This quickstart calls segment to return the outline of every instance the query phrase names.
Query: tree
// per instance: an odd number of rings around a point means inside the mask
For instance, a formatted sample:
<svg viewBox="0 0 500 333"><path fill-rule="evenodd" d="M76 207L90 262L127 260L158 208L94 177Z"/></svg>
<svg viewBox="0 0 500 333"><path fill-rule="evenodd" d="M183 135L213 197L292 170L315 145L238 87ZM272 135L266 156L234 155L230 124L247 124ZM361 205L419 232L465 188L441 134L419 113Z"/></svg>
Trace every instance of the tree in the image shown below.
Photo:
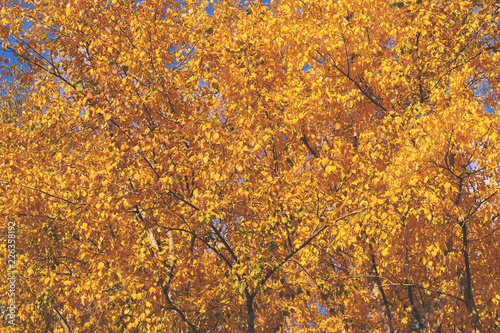
<svg viewBox="0 0 500 333"><path fill-rule="evenodd" d="M499 330L500 243L498 195L499 173L499 121L495 113L499 100L498 3L494 1L340 1L220 2L194 1L1 1L0 36L3 50L13 55L25 68L19 89L27 92L18 101L15 121L2 121L0 130L2 161L0 168L2 231L7 236L9 220L16 222L16 326L36 332L293 332L446 332L450 331L491 332Z"/></svg>

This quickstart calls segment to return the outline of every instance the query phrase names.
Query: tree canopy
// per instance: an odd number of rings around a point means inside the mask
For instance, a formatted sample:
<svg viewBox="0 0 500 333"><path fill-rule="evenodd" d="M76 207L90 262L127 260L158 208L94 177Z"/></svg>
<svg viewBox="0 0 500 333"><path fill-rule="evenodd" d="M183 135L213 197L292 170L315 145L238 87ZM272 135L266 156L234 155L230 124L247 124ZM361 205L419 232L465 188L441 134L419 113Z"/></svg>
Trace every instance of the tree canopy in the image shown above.
<svg viewBox="0 0 500 333"><path fill-rule="evenodd" d="M7 261L8 222L16 223L16 328L4 321L4 328L49 332L500 332L499 117L500 4L492 0L413 0L394 2L375 0L186 1L0 0L0 39L4 56L0 128L0 176L1 252ZM8 285L1 285L2 302L6 302Z"/></svg>

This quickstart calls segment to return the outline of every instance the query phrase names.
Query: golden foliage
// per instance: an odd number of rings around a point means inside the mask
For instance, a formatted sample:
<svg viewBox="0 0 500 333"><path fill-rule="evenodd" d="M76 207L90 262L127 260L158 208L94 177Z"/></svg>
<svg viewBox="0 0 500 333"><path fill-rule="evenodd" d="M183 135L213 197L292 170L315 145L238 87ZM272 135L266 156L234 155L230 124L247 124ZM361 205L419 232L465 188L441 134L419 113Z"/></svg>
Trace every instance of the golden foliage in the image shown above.
<svg viewBox="0 0 500 333"><path fill-rule="evenodd" d="M498 194L500 156L499 119L492 111L499 108L499 7L496 1L318 1L241 2L235 1L126 1L52 0L19 2L0 0L0 39L3 51L22 64L15 89L2 89L0 140L0 209L4 239L9 221L16 221L16 328L32 332L429 332L491 332L499 330L500 244ZM15 65L6 60L4 75ZM2 241L1 253L7 253L7 243Z"/></svg>

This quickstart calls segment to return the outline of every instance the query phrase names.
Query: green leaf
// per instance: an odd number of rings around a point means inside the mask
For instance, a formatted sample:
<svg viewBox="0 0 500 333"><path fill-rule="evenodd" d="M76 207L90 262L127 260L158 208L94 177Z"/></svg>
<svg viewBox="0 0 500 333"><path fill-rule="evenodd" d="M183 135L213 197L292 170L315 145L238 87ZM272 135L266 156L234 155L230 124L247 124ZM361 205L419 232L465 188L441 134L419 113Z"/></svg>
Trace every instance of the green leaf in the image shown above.
<svg viewBox="0 0 500 333"><path fill-rule="evenodd" d="M392 8L396 7L401 8L405 7L404 6L404 2L396 2L392 1L389 3L389 7Z"/></svg>

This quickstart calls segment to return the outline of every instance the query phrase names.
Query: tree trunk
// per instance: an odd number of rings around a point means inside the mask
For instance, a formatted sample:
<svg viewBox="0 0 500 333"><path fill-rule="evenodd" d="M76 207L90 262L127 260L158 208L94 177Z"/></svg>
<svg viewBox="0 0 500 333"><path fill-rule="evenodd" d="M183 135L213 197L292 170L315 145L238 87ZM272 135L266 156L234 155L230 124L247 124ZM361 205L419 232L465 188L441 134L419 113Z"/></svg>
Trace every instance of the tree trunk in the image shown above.
<svg viewBox="0 0 500 333"><path fill-rule="evenodd" d="M394 331L392 324L392 321L389 309L384 296L383 290L378 282L372 287L372 294L376 301L376 308L379 315L381 319L382 325L382 332L387 333L393 333Z"/></svg>
<svg viewBox="0 0 500 333"><path fill-rule="evenodd" d="M386 297L379 277L378 272L376 265L375 256L372 245L370 243L370 248L371 262L372 266L371 269L374 276L375 283L372 289L372 295L376 301L376 308L379 315L381 319L382 325L382 332L387 333L393 333L394 331L391 314L389 307L389 303Z"/></svg>
<svg viewBox="0 0 500 333"><path fill-rule="evenodd" d="M255 331L255 323L254 325L255 313L253 307L253 301L254 297L247 291L249 290L245 290L246 299L247 311L248 331L248 333L254 333Z"/></svg>
<svg viewBox="0 0 500 333"><path fill-rule="evenodd" d="M462 226L463 246L462 253L464 258L465 274L465 278L460 279L461 286L464 291L464 297L469 318L473 329L471 332L476 333L482 332L481 322L476 307L474 299L472 292L472 283L470 267L469 258L467 248L468 243L467 236L467 226L465 221Z"/></svg>

